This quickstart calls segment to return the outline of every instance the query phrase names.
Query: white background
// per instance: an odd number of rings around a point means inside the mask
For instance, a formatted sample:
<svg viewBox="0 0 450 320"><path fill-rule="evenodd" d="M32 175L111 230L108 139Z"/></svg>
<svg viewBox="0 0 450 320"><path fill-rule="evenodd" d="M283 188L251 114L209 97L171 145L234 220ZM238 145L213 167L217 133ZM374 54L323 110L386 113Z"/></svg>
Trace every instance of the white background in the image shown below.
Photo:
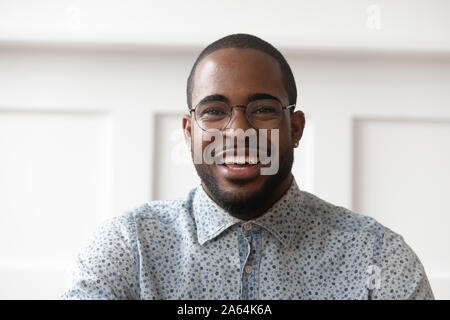
<svg viewBox="0 0 450 320"><path fill-rule="evenodd" d="M198 184L198 179L186 153L180 133L181 116L186 110L185 85L192 64L203 47L222 36L238 32L252 33L268 41L281 50L290 64L297 81L299 106L307 116L306 133L296 153L294 173L300 187L326 200L374 217L389 228L401 234L418 255L424 265L436 297L450 299L450 204L449 200L450 180L450 1L363 1L126 1L47 1L0 0L0 299L57 299L66 287L67 277L78 250L102 220L122 213L150 200L181 197Z"/></svg>

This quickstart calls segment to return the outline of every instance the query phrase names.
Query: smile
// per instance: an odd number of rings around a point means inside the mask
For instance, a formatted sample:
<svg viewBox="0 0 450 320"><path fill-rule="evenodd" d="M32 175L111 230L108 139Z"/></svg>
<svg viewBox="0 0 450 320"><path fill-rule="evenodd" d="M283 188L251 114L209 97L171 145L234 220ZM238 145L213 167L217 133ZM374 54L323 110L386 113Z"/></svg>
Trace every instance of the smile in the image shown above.
<svg viewBox="0 0 450 320"><path fill-rule="evenodd" d="M234 179L250 179L260 175L260 167L261 165L257 156L250 155L242 156L236 156L231 154L227 154L223 160L223 164L217 165L221 173L225 178Z"/></svg>

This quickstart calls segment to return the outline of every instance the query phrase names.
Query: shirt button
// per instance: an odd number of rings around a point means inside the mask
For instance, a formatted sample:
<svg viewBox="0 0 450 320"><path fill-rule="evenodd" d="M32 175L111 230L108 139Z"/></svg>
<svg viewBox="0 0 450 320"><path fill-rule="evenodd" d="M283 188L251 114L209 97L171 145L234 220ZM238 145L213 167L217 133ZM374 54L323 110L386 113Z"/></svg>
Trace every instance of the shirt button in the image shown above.
<svg viewBox="0 0 450 320"><path fill-rule="evenodd" d="M253 271L253 269L251 265L246 265L245 267L245 271L248 275L249 274Z"/></svg>
<svg viewBox="0 0 450 320"><path fill-rule="evenodd" d="M250 223L245 223L243 226L246 231L248 231L252 229L252 224Z"/></svg>

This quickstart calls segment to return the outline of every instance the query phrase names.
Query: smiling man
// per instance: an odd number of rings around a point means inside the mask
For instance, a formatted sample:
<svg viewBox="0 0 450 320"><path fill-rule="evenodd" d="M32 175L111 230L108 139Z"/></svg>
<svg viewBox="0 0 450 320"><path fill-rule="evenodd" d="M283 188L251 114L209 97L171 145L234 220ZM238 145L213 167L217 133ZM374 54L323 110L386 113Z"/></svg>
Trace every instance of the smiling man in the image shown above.
<svg viewBox="0 0 450 320"><path fill-rule="evenodd" d="M279 51L262 39L246 34L234 34L218 40L204 49L197 59L188 78L187 97L189 112L181 121L198 175L203 183L188 194L185 200L153 201L104 223L78 257L72 284L62 297L66 299L434 299L422 265L415 254L399 235L370 218L334 205L300 189L291 173L294 147L298 147L305 124L304 112L295 109L297 96L295 81L290 67Z"/></svg>

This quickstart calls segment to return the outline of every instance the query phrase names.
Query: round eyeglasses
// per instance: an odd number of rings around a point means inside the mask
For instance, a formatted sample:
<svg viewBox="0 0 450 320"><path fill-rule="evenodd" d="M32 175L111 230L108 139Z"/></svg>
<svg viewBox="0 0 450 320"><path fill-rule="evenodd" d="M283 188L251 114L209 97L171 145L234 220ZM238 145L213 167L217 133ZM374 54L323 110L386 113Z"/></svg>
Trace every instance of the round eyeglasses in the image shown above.
<svg viewBox="0 0 450 320"><path fill-rule="evenodd" d="M245 115L250 125L256 129L273 129L278 128L282 118L284 110L294 108L295 104L284 106L283 107L279 101L272 99L267 99L263 100L259 100L251 101L247 106L243 105L239 105L231 106L222 101L211 101L198 105L190 110L191 113L194 112L194 117L198 125L202 130L206 131L214 129L221 130L225 129L231 121L233 108L245 108Z"/></svg>

